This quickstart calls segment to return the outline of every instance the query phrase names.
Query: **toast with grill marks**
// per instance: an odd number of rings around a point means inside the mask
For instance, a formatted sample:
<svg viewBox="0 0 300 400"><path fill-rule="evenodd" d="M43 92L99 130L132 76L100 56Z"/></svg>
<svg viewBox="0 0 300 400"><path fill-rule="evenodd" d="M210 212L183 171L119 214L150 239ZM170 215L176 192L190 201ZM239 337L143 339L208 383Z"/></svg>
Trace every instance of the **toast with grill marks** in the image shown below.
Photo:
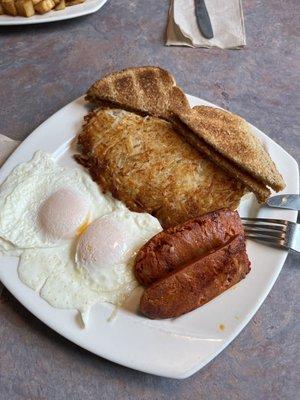
<svg viewBox="0 0 300 400"><path fill-rule="evenodd" d="M129 68L122 71L110 74L98 81L88 90L86 99L90 102L101 107L119 108L135 112L143 116L148 115L159 117L171 122L188 142L198 151L208 157L216 164L230 175L239 180L251 191L255 194L259 202L264 203L271 193L269 187L277 191L282 190L285 186L283 179L269 155L251 130L251 126L242 118L229 112L215 108L203 106L191 108L182 90L177 86L174 78L169 72L157 67L145 67Z"/></svg>
<svg viewBox="0 0 300 400"><path fill-rule="evenodd" d="M150 115L169 120L174 111L181 112L190 109L186 96L176 84L174 77L167 71L158 67L147 66L143 67L130 68L107 75L93 84L88 91L86 96L86 100L101 107L121 108L122 109L136 112L142 115Z"/></svg>

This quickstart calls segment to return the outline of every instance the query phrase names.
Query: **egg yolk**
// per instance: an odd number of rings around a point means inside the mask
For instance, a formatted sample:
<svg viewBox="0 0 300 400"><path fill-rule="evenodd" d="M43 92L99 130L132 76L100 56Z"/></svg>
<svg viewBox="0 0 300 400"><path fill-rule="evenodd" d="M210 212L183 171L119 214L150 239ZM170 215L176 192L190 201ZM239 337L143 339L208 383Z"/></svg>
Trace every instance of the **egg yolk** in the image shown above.
<svg viewBox="0 0 300 400"><path fill-rule="evenodd" d="M98 272L98 277L101 270L109 268L114 265L124 262L128 251L128 241L126 238L126 225L120 221L113 219L108 215L106 215L90 224L84 232L79 238L76 251L76 262L78 266L86 269L91 276L97 281L97 270Z"/></svg>
<svg viewBox="0 0 300 400"><path fill-rule="evenodd" d="M45 235L54 239L68 239L76 236L77 230L87 223L87 219L89 211L89 202L77 191L71 188L62 188L55 192L44 201L40 207L38 214L39 223L42 231Z"/></svg>

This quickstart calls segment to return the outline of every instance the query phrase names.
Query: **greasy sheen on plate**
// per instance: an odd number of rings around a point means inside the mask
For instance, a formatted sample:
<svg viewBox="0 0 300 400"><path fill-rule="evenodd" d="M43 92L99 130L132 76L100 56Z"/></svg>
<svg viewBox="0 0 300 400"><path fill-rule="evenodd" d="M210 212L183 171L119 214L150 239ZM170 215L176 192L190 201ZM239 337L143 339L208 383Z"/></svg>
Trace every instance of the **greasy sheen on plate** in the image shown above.
<svg viewBox="0 0 300 400"><path fill-rule="evenodd" d="M229 176L221 169L206 157L195 150L175 131L169 122L153 117L144 117L118 109L100 109L91 113L86 117L84 127L78 137L78 147L81 154L76 156L77 160L89 169L90 174L105 192L110 191L114 197L124 202L129 209L133 211L150 213L158 218L164 228L170 227L211 211L225 207L232 209L236 209L245 191L245 186L234 178Z"/></svg>

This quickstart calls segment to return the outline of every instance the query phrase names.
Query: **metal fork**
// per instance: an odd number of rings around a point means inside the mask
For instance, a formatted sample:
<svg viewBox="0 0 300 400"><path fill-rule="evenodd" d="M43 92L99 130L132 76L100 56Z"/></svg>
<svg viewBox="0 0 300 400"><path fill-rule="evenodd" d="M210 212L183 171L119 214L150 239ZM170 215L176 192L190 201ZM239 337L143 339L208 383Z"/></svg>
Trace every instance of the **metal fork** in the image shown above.
<svg viewBox="0 0 300 400"><path fill-rule="evenodd" d="M291 249L295 251L300 252L300 224L285 220L276 219L254 218L241 218L243 223L244 228L247 238L262 242L269 245L278 247L283 248L288 250Z"/></svg>

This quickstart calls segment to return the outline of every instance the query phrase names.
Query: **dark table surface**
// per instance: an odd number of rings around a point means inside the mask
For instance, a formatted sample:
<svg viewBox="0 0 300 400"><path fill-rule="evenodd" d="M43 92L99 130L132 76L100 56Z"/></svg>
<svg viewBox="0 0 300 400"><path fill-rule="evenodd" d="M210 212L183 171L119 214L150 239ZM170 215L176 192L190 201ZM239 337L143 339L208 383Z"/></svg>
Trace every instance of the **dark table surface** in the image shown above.
<svg viewBox="0 0 300 400"><path fill-rule="evenodd" d="M111 0L98 12L90 16L51 24L0 28L0 132L12 138L22 140L37 126L63 106L84 93L91 83L104 74L128 66L155 64L169 69L186 92L200 97L240 114L274 139L299 161L300 152L299 115L299 60L296 56L298 33L296 19L300 12L299 0L243 0L247 38L247 48L237 51L208 50L164 46L168 6L168 1L152 0ZM299 256L290 254L279 277L266 301L249 324L227 349L208 365L189 379L181 381L156 377L122 367L88 353L56 334L34 317L4 289L0 303L0 399L4 400L125 399L219 399L296 399L300 391L299 372L300 365L299 338Z"/></svg>

